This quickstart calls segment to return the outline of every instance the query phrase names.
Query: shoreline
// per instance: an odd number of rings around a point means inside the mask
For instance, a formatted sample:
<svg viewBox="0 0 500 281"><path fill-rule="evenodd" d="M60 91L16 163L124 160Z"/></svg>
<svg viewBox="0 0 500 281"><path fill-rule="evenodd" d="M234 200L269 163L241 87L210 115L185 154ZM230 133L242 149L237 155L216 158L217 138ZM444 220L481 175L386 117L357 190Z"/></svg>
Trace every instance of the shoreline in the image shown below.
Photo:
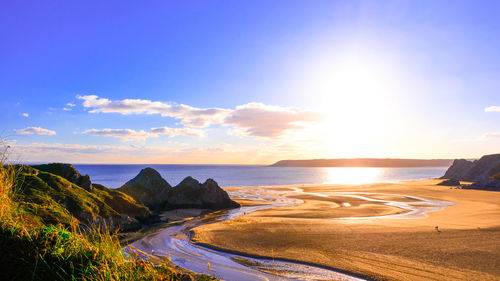
<svg viewBox="0 0 500 281"><path fill-rule="evenodd" d="M191 243L198 246L217 251L241 256L251 258L266 260L273 260L279 261L292 262L298 264L307 265L334 271L354 277L364 279L368 281L372 281L377 280L371 276L365 275L355 272L349 271L342 269L309 262L305 262L300 260L295 259L279 258L275 258L263 255L252 254L245 252L218 247L210 244L199 242L194 242L190 240Z"/></svg>
<svg viewBox="0 0 500 281"><path fill-rule="evenodd" d="M394 183L379 183L352 185L293 185L248 187L244 189L265 189L290 191L298 187L311 191L324 192L328 190L359 192L392 193L422 197L430 199L450 201L458 204L445 207L438 211L428 211L424 217L408 219L392 218L382 219L378 218L341 221L329 218L307 218L300 214L309 209L322 213L340 212L341 208L318 198L303 198L304 203L294 207L273 208L242 216L234 220L194 228L193 243L215 249L238 253L245 256L269 257L265 254L273 248L276 254L275 259L296 261L293 257L301 256L300 261L329 268L339 269L364 276L373 276L377 278L395 279L408 278L422 280L442 276L442 271L457 279L469 279L473 280L499 278L500 255L496 253L500 247L493 243L500 242L500 215L497 208L500 208L500 193L481 190L459 189L436 185L441 179L427 180L407 180ZM226 187L227 192L243 188L237 187ZM379 269L387 266L398 269L382 271ZM475 258L477 254L477 261L467 263L469 257ZM327 246L332 252L325 251L321 245ZM337 248L328 246L329 242L339 246ZM490 247L481 245L481 241L485 241ZM334 259L320 258L323 254ZM439 233L433 228L439 225ZM284 239L276 240L277 234ZM427 273L421 270L428 267ZM463 253L455 256L456 251ZM360 245L357 241L364 241Z"/></svg>

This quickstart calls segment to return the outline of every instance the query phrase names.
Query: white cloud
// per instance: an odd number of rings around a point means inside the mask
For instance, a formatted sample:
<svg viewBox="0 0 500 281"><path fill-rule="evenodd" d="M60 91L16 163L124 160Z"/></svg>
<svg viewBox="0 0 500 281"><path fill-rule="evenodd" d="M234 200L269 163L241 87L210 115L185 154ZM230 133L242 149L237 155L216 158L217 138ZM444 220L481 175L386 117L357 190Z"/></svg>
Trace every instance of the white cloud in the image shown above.
<svg viewBox="0 0 500 281"><path fill-rule="evenodd" d="M205 133L201 130L189 128L176 128L164 127L160 127L158 128L151 128L151 132L157 134L164 134L170 137L174 137L180 135L195 137L203 137Z"/></svg>
<svg viewBox="0 0 500 281"><path fill-rule="evenodd" d="M305 111L295 108L287 108L275 106L271 106L260 103L251 103L239 106L227 116L224 122L227 125L232 125L241 130L236 130L237 134L245 133L247 135L265 137L278 137L287 131L306 127L306 123L315 122L319 122L323 119L322 115L318 113Z"/></svg>
<svg viewBox="0 0 500 281"><path fill-rule="evenodd" d="M21 113L20 115L27 118L29 117L29 113Z"/></svg>
<svg viewBox="0 0 500 281"><path fill-rule="evenodd" d="M87 154L118 153L138 151L144 148L141 147L127 146L93 145L64 144L58 143L49 144L45 143L33 143L28 145L16 145L15 148L20 151L24 154L39 153L47 154L48 153L70 153Z"/></svg>
<svg viewBox="0 0 500 281"><path fill-rule="evenodd" d="M64 108L63 106L63 110L66 111L72 111L72 107L76 106L75 104L68 102Z"/></svg>
<svg viewBox="0 0 500 281"><path fill-rule="evenodd" d="M88 112L93 113L118 113L126 115L133 114L160 114L161 116L182 119L181 123L188 126L195 127L204 127L208 126L212 123L221 123L221 122L228 110L217 108L202 109L180 104L171 104L155 101L136 99L127 99L114 101L104 98L100 98L95 95L87 95L85 96L77 96L77 98L83 100L83 106L86 108L93 108Z"/></svg>
<svg viewBox="0 0 500 281"><path fill-rule="evenodd" d="M148 138L155 138L161 135L167 135L171 137L182 135L194 137L204 137L204 132L200 130L189 128L180 128L160 127L158 128L152 128L150 132L145 131L143 130L137 131L130 129L93 129L87 130L82 133L87 134L92 134L98 136L105 136L119 138L122 142L133 141L142 141Z"/></svg>
<svg viewBox="0 0 500 281"><path fill-rule="evenodd" d="M55 131L38 127L28 127L23 129L13 130L18 134L30 134L47 135L55 135L56 133Z"/></svg>
<svg viewBox="0 0 500 281"><path fill-rule="evenodd" d="M106 136L118 138L125 142L128 141L135 141L144 140L151 137L156 137L159 135L153 133L147 132L143 130L139 131L128 129L92 129L82 132L85 134L92 134L98 136Z"/></svg>
<svg viewBox="0 0 500 281"><path fill-rule="evenodd" d="M486 107L485 110L485 112L500 112L500 106L489 106L491 107Z"/></svg>
<svg viewBox="0 0 500 281"><path fill-rule="evenodd" d="M180 123L189 127L206 127L212 124L218 124L234 127L240 134L245 135L274 138L284 135L287 131L306 127L306 123L317 122L321 122L322 116L318 113L300 110L301 109L266 105L261 103L250 103L238 106L234 109L212 108L198 108L182 104L171 104L155 101L136 99L128 99L113 101L93 95L87 95L85 96L77 96L77 98L83 100L83 106L90 109L89 113L118 113L127 115L130 114L159 114L165 117L169 117L180 119Z"/></svg>

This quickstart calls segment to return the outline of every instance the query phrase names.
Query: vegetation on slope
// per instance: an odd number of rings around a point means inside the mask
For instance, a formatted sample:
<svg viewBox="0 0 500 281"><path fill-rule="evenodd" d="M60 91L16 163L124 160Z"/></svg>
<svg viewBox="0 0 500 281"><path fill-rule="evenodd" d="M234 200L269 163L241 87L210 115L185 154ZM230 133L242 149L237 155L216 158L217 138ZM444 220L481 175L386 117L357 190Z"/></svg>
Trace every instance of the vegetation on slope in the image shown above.
<svg viewBox="0 0 500 281"><path fill-rule="evenodd" d="M89 218L102 218L119 215L123 212L143 211L132 199L121 193L117 193L102 186L93 185L93 191L89 192L83 188L58 175L24 166L3 166L4 157L0 166L0 254L0 280L216 280L210 276L190 274L175 267L166 260L158 265L140 260L136 257L126 257L115 233L111 232L101 224L97 224L83 232L78 225L82 221L90 222Z"/></svg>
<svg viewBox="0 0 500 281"><path fill-rule="evenodd" d="M48 165L40 165L32 167L23 165L13 167L17 170L16 179L17 200L20 204L21 209L32 214L44 224L62 224L66 226L70 226L75 218L81 224L102 223L114 223L118 225L122 224L129 228L134 225L130 222L135 222L135 227L139 224L137 220L147 219L151 214L148 208L135 202L133 198L121 192L109 189L101 185L91 184L87 176L86 189L74 183L80 180L74 180L75 175L84 178L70 164L50 164ZM65 174L59 173L63 169L67 169ZM68 168L75 171L67 173Z"/></svg>

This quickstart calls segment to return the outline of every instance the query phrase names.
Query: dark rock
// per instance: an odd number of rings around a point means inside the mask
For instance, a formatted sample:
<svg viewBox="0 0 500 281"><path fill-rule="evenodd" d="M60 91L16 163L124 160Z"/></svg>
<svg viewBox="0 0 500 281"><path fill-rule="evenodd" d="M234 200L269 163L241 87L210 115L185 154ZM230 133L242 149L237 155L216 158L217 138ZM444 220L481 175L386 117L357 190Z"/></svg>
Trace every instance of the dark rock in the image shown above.
<svg viewBox="0 0 500 281"><path fill-rule="evenodd" d="M212 179L208 179L205 183L201 184L196 180L191 177L187 177L179 184L173 188L171 194L169 195L168 202L171 207L186 207L201 208L218 209L235 208L240 206L239 204L231 200L227 192L220 188L216 182Z"/></svg>
<svg viewBox="0 0 500 281"><path fill-rule="evenodd" d="M450 179L473 182L474 183L466 188L491 189L500 189L500 154L494 154L490 155L486 155L475 161L468 161L463 159L455 160L442 178L445 179Z"/></svg>
<svg viewBox="0 0 500 281"><path fill-rule="evenodd" d="M448 169L443 177L440 178L444 179L448 179L463 180L464 176L468 174L473 165L473 163L474 162L463 159L456 159Z"/></svg>
<svg viewBox="0 0 500 281"><path fill-rule="evenodd" d="M60 176L77 185L83 188L88 191L92 191L93 189L91 181L89 175L84 176L79 173L73 165L64 163L49 163L51 164L35 165L31 166L38 170L54 174Z"/></svg>
<svg viewBox="0 0 500 281"><path fill-rule="evenodd" d="M486 181L476 182L468 186L467 189L478 189L491 190L500 191L500 180L488 180L490 181Z"/></svg>
<svg viewBox="0 0 500 281"><path fill-rule="evenodd" d="M449 180L445 180L438 184L436 185L445 186L459 186L461 185L459 181L454 179L447 179Z"/></svg>
<svg viewBox="0 0 500 281"><path fill-rule="evenodd" d="M160 174L155 169L149 168L142 169L136 177L126 183L121 187L118 190L131 196L139 203L153 209L166 208L165 204L167 204L168 196L172 188L170 184L162 178Z"/></svg>
<svg viewBox="0 0 500 281"><path fill-rule="evenodd" d="M210 179L202 184L192 177L188 177L176 186L172 188L161 176L158 172L151 168L145 168L134 178L118 189L118 190L131 196L138 202L152 209L161 210L176 208L197 208L222 209L239 207L239 204L231 200L226 192L218 186L214 180Z"/></svg>
<svg viewBox="0 0 500 281"><path fill-rule="evenodd" d="M453 163L442 178L445 179L454 179L464 181L478 182L483 181L487 181L491 180L491 177L500 172L500 154L494 154L490 155L482 156L479 160L473 161L468 161L463 159L457 160Z"/></svg>

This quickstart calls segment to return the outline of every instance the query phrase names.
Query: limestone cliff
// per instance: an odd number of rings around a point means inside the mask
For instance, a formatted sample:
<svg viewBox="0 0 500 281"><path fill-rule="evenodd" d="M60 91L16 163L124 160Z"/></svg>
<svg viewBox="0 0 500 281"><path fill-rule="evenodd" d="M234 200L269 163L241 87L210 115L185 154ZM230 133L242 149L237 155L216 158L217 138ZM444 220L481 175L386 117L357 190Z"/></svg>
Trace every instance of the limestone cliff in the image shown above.
<svg viewBox="0 0 500 281"><path fill-rule="evenodd" d="M500 180L496 176L500 171L500 154L494 154L490 155L486 155L475 161L470 161L463 159L456 159L448 169L442 179L449 179L474 182L473 187L500 188Z"/></svg>

